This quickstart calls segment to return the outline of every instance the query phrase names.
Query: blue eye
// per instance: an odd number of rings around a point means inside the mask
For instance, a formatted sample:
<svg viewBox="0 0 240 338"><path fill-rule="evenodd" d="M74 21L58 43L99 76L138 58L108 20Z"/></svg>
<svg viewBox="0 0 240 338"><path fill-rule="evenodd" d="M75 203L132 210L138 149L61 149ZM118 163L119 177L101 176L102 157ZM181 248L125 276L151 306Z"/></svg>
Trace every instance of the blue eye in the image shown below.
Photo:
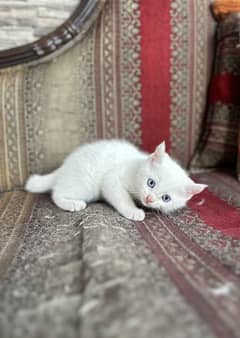
<svg viewBox="0 0 240 338"><path fill-rule="evenodd" d="M153 179L149 178L147 181L147 185L151 188L153 189L155 187L156 183Z"/></svg>
<svg viewBox="0 0 240 338"><path fill-rule="evenodd" d="M167 203L171 201L171 197L167 194L165 194L161 196L162 200L162 201Z"/></svg>

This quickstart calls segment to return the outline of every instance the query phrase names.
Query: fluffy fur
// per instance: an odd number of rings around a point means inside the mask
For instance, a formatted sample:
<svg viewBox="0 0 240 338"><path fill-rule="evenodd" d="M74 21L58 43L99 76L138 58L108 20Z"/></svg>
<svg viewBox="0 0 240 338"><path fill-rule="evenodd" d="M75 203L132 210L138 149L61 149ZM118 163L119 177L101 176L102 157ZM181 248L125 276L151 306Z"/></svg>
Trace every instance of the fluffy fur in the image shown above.
<svg viewBox="0 0 240 338"><path fill-rule="evenodd" d="M134 220L143 220L145 216L144 211L136 206L134 200L138 200L146 207L160 210L164 213L169 213L185 206L187 202L192 196L201 192L207 186L202 184L197 184L192 181L187 174L165 151L165 142L161 143L152 154L148 154L141 151L127 141L119 140L102 140L92 143L83 145L78 148L66 158L60 168L47 175L34 175L29 178L26 184L26 190L34 193L51 191L53 200L57 206L65 210L72 211L78 211L86 208L87 203L103 199L113 206L120 214L129 219Z"/></svg>

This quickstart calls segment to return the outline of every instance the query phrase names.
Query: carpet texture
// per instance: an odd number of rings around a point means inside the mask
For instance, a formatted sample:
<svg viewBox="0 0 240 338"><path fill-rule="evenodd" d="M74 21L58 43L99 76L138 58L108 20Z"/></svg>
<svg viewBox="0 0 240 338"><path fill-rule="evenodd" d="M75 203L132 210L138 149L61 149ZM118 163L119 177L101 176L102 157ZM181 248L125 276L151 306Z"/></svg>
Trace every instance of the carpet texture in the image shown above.
<svg viewBox="0 0 240 338"><path fill-rule="evenodd" d="M92 338L120 337L133 338L158 337L160 332L165 338L206 337L239 337L240 279L240 237L235 228L235 238L225 234L234 230L226 225L217 231L213 224L208 224L210 218L204 218L205 211L199 208L213 198L220 203L219 214L223 213L225 208L229 208L239 216L240 196L237 181L226 173L212 173L195 177L200 181L209 184L209 191L198 200L191 202L188 208L171 216L164 216L148 210L145 222L130 222L119 215L107 205L99 203L90 205L85 211L74 213L64 212L53 205L48 195L33 195L19 191L1 194L0 220L1 224L0 241L0 336L5 338L20 337L49 337L49 331L52 337L86 337Z"/></svg>

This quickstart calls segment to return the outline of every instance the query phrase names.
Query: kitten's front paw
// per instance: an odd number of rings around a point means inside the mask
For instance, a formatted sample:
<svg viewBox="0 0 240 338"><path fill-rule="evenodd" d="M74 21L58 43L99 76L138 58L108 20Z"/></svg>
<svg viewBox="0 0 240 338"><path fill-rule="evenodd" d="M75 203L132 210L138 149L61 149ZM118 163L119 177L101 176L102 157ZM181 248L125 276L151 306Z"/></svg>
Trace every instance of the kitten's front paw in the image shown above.
<svg viewBox="0 0 240 338"><path fill-rule="evenodd" d="M134 208L136 209L132 209L127 212L124 216L129 219L132 220L136 221L140 221L144 220L145 216L145 214L143 210L142 209Z"/></svg>
<svg viewBox="0 0 240 338"><path fill-rule="evenodd" d="M73 211L79 211L85 209L87 205L85 201L79 200L72 200L70 205L69 203L69 211L75 212Z"/></svg>
<svg viewBox="0 0 240 338"><path fill-rule="evenodd" d="M85 209L87 205L85 201L81 200L66 199L66 198L59 196L53 196L53 200L57 206L64 210L73 212L78 211Z"/></svg>

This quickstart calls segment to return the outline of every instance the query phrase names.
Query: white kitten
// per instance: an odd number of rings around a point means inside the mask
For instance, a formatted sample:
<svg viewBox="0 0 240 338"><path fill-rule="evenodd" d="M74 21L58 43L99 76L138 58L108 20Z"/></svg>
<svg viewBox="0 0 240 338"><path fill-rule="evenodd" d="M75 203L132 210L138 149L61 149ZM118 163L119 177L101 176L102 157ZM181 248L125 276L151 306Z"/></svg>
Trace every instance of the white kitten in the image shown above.
<svg viewBox="0 0 240 338"><path fill-rule="evenodd" d="M56 205L64 210L73 211L78 211L86 208L88 202L96 201L102 198L112 205L122 215L131 220L143 220L145 216L144 211L135 205L134 200L140 201L144 206L160 210L165 214L185 206L187 201L194 195L199 193L207 186L203 184L197 184L192 181L184 170L173 160L169 156L165 151L165 142L161 143L152 154L147 154L137 149L134 145L122 140L102 140L89 144L82 145L67 157L59 169L47 175L34 175L30 177L26 184L26 190L32 192L41 192L52 191L52 198Z"/></svg>

